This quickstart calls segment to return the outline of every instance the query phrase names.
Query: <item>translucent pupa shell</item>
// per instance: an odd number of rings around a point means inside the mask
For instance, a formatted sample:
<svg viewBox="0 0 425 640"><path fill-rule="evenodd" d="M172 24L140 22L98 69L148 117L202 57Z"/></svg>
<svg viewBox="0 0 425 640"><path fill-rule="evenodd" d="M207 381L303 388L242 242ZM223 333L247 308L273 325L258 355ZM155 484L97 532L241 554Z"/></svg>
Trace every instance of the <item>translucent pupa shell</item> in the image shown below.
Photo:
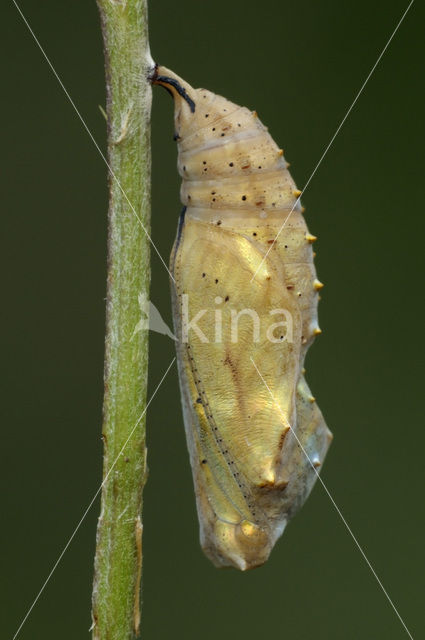
<svg viewBox="0 0 425 640"><path fill-rule="evenodd" d="M297 190L281 151L255 113L201 88L196 90L165 67L157 67L151 79L173 95L175 110L175 138L178 144L178 169L182 178L181 199L184 206L170 262L174 325L178 337L177 352L185 428L194 481L202 549L217 567L233 566L243 571L264 564L286 525L303 504L314 484L332 438L304 377L303 362L308 348L320 330L317 323L318 292L322 285L316 278L312 247L315 237L310 235L303 218Z"/></svg>

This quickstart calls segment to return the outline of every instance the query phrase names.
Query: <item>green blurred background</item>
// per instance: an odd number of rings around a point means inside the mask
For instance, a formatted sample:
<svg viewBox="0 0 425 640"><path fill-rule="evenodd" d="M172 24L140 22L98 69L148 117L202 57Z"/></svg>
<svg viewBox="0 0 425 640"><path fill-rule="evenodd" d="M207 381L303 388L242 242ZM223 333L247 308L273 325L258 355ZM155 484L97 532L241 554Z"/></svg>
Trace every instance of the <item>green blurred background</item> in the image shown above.
<svg viewBox="0 0 425 640"><path fill-rule="evenodd" d="M423 7L416 1L305 193L309 230L319 237L317 263L319 278L326 283L319 315L324 333L308 354L308 380L335 436L322 477L415 638L423 631L424 562L424 497L423 344L424 340L423 239ZM2 252L2 528L2 638L12 637L101 481L101 427L107 194L105 166L10 0L2 4ZM148 411L149 479L145 495L143 636L146 640L256 638L321 639L400 639L408 637L321 486L317 485L301 513L292 522L264 567L245 574L217 570L202 556L175 367ZM162 0L149 6L152 55L196 86L204 86L258 112L291 163L293 176L302 189L408 3L398 0L384 2L288 0L237 1ZM20 1L21 7L100 146L105 147L105 124L97 106L105 103L102 46L95 2ZM19 635L23 639L89 638L92 567L99 502L90 511ZM153 239L163 256L169 256L180 209L171 101L165 92L155 88L153 110ZM167 337L151 335L150 391L154 389L173 356L175 347ZM171 319L167 273L153 252L151 299L169 323Z"/></svg>

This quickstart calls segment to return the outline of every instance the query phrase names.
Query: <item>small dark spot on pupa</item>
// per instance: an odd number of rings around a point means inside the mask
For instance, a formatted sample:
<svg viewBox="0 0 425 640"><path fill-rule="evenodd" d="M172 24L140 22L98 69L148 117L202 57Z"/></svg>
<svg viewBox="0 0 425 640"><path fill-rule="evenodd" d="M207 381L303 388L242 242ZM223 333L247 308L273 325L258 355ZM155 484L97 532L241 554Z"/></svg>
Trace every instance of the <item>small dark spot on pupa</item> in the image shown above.
<svg viewBox="0 0 425 640"><path fill-rule="evenodd" d="M205 114L205 118L208 118L209 116L209 114Z"/></svg>
<svg viewBox="0 0 425 640"><path fill-rule="evenodd" d="M202 402L202 401L201 397L198 397L196 401L196 403L201 404Z"/></svg>
<svg viewBox="0 0 425 640"><path fill-rule="evenodd" d="M284 245L284 248L287 249L288 247L288 245Z"/></svg>
<svg viewBox="0 0 425 640"><path fill-rule="evenodd" d="M200 462L203 464L207 464L207 460L205 459L204 459Z"/></svg>
<svg viewBox="0 0 425 640"><path fill-rule="evenodd" d="M204 273L202 273L202 277L205 277L207 275Z"/></svg>
<svg viewBox="0 0 425 640"><path fill-rule="evenodd" d="M247 198L246 195L243 195L241 199L243 200L241 201L246 201Z"/></svg>
<svg viewBox="0 0 425 640"><path fill-rule="evenodd" d="M267 240L268 244L273 244L274 242L273 238L272 240L268 240L268 242Z"/></svg>
<svg viewBox="0 0 425 640"><path fill-rule="evenodd" d="M215 280L216 285L219 281L218 279L215 279Z"/></svg>
<svg viewBox="0 0 425 640"><path fill-rule="evenodd" d="M255 232L254 231L252 235L254 236L257 236L257 233Z"/></svg>
<svg viewBox="0 0 425 640"><path fill-rule="evenodd" d="M234 165L233 161L232 163L231 161L229 164L230 167L233 167Z"/></svg>
<svg viewBox="0 0 425 640"><path fill-rule="evenodd" d="M287 285L287 290L292 290L294 289L294 285Z"/></svg>
<svg viewBox="0 0 425 640"><path fill-rule="evenodd" d="M212 198L212 201L215 202L216 200L216 198Z"/></svg>
<svg viewBox="0 0 425 640"><path fill-rule="evenodd" d="M226 135L223 133L221 133L221 137L224 137Z"/></svg>
<svg viewBox="0 0 425 640"><path fill-rule="evenodd" d="M239 127L241 127L241 124L239 123L236 125Z"/></svg>
<svg viewBox="0 0 425 640"><path fill-rule="evenodd" d="M258 166L258 169L262 169L262 166Z"/></svg>
<svg viewBox="0 0 425 640"><path fill-rule="evenodd" d="M220 226L222 223L221 219L220 221L219 219L216 224L218 226Z"/></svg>
<svg viewBox="0 0 425 640"><path fill-rule="evenodd" d="M191 195L188 194L188 200L191 200Z"/></svg>
<svg viewBox="0 0 425 640"><path fill-rule="evenodd" d="M216 127L212 128L212 132L213 131L217 130L214 128Z"/></svg>
<svg viewBox="0 0 425 640"><path fill-rule="evenodd" d="M212 190L211 195L215 195L216 193L217 192L213 191Z"/></svg>
<svg viewBox="0 0 425 640"><path fill-rule="evenodd" d="M205 173L207 170L208 170L206 166L203 170L204 170Z"/></svg>
<svg viewBox="0 0 425 640"><path fill-rule="evenodd" d="M186 166L183 166L183 171L186 171Z"/></svg>
<svg viewBox="0 0 425 640"><path fill-rule="evenodd" d="M225 302L227 302L229 300L229 296L227 295L225 298Z"/></svg>
<svg viewBox="0 0 425 640"><path fill-rule="evenodd" d="M203 163L205 166L207 163L207 161L204 160Z"/></svg>

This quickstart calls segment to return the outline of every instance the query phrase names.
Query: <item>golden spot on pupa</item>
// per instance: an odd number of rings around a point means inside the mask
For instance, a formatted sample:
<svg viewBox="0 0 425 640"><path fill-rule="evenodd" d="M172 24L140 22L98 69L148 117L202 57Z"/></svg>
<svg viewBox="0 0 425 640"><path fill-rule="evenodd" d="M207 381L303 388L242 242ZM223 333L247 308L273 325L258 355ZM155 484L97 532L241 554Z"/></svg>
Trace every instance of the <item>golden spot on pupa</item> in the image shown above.
<svg viewBox="0 0 425 640"><path fill-rule="evenodd" d="M252 523L246 520L244 520L241 524L241 528L244 535L248 537L250 537L256 534L257 527Z"/></svg>

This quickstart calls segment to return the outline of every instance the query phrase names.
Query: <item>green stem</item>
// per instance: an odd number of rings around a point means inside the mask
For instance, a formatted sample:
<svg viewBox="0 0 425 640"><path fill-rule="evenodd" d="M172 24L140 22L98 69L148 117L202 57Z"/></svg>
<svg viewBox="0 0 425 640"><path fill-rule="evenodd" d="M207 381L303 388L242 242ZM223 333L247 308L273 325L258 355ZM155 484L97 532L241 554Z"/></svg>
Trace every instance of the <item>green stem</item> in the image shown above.
<svg viewBox="0 0 425 640"><path fill-rule="evenodd" d="M104 458L101 512L98 524L93 595L93 640L127 640L138 636L140 621L140 590L142 559L142 493L146 478L145 418L148 354L148 332L137 327L141 317L139 295L149 298L149 239L150 201L150 122L151 90L147 77L151 61L148 42L147 0L97 0L100 12L104 44L107 94L108 147L110 201L109 206L108 258L103 423Z"/></svg>

